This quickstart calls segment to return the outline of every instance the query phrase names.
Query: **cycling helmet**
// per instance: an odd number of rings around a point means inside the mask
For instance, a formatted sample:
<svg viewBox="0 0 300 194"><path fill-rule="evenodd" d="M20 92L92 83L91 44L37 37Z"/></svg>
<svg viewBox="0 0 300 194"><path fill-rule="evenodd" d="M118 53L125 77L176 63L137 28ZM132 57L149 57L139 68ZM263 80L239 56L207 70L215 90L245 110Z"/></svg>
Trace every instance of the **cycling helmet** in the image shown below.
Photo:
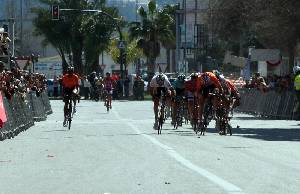
<svg viewBox="0 0 300 194"><path fill-rule="evenodd" d="M184 81L186 77L185 76L184 74L181 74L176 78L180 81Z"/></svg>
<svg viewBox="0 0 300 194"><path fill-rule="evenodd" d="M198 77L198 74L197 73L193 73L189 76L193 79L194 79Z"/></svg>
<svg viewBox="0 0 300 194"><path fill-rule="evenodd" d="M67 70L68 73L74 73L74 67L70 66L69 66Z"/></svg>
<svg viewBox="0 0 300 194"><path fill-rule="evenodd" d="M212 71L217 78L220 78L221 73L217 70L214 70Z"/></svg>
<svg viewBox="0 0 300 194"><path fill-rule="evenodd" d="M157 74L156 81L159 82L164 82L165 78L163 74L159 74L158 76Z"/></svg>
<svg viewBox="0 0 300 194"><path fill-rule="evenodd" d="M293 73L296 74L300 72L300 66L294 66L293 69Z"/></svg>

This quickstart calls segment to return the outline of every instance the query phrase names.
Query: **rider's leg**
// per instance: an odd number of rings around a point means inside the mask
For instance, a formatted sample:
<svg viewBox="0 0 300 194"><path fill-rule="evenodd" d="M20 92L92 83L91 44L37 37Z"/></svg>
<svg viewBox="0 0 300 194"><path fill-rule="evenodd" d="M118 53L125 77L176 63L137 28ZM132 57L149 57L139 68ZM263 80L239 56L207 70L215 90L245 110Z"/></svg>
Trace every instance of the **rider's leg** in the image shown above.
<svg viewBox="0 0 300 194"><path fill-rule="evenodd" d="M154 100L154 109L155 121L157 121L158 117L158 112L159 100L160 99L156 98Z"/></svg>
<svg viewBox="0 0 300 194"><path fill-rule="evenodd" d="M172 103L172 124L176 121L177 117L176 119L177 113L177 106L178 108L177 104L177 100L174 100Z"/></svg>
<svg viewBox="0 0 300 194"><path fill-rule="evenodd" d="M110 92L109 95L108 99L109 97L109 106L111 109L112 105L112 92Z"/></svg>
<svg viewBox="0 0 300 194"><path fill-rule="evenodd" d="M204 109L205 99L204 95L199 95L198 100L198 112L197 110L198 114L198 118L200 119L200 122L202 122L203 111Z"/></svg>

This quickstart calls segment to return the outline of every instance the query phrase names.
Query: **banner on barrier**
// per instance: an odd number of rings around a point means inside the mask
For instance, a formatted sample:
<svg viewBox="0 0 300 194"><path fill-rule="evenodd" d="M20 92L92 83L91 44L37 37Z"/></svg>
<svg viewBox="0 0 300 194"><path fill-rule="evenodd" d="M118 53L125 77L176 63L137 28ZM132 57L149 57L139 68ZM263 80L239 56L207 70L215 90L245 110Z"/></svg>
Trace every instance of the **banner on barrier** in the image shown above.
<svg viewBox="0 0 300 194"><path fill-rule="evenodd" d="M6 112L5 109L4 105L3 100L2 92L0 92L0 125L3 125L3 122L4 124L7 120ZM0 126L1 127L3 126Z"/></svg>

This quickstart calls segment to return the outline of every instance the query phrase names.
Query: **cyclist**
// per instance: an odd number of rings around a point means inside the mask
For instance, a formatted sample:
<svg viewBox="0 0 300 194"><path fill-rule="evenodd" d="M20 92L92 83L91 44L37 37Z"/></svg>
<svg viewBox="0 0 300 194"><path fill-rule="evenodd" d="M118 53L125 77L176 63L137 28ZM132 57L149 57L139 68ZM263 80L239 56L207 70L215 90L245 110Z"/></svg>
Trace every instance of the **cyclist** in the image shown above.
<svg viewBox="0 0 300 194"><path fill-rule="evenodd" d="M73 98L72 99L74 103L74 109L76 104L76 99L71 97L75 94L76 95L80 94L79 93L79 80L78 76L74 73L74 68L72 67L68 67L67 74L65 74L62 78L62 83L64 94L63 100L65 104L64 107L64 120L63 125L66 126L66 121L67 107L69 99L69 98ZM74 110L75 112L75 109Z"/></svg>
<svg viewBox="0 0 300 194"><path fill-rule="evenodd" d="M233 109L238 106L240 105L240 95L237 88L235 86L232 82L231 80L225 78L219 71L215 70L213 72L219 80L224 90L224 93L229 95L231 98L235 98L235 99L232 103L231 108Z"/></svg>
<svg viewBox="0 0 300 194"><path fill-rule="evenodd" d="M185 94L187 98L188 102L188 110L190 117L191 122L192 126L194 123L193 119L198 117L198 113L197 115L198 110L195 110L194 112L194 103L197 103L198 100L196 98L198 97L197 90L198 92L198 88L197 88L199 84L197 84L198 79L198 75L197 73L193 73L189 76L190 78L186 81L185 82Z"/></svg>
<svg viewBox="0 0 300 194"><path fill-rule="evenodd" d="M172 104L173 109L172 113L172 123L173 125L176 120L177 110L179 103L184 103L183 98L185 94L185 78L186 78L184 74L180 74L174 82L173 86L175 89L176 94L174 102ZM183 106L183 104L180 105ZM181 99L183 100L180 100Z"/></svg>
<svg viewBox="0 0 300 194"><path fill-rule="evenodd" d="M158 110L159 102L160 98L163 94L170 97L173 93L173 96L175 92L168 78L165 74L161 73L157 74L152 78L152 79L150 83L150 93L152 97L152 99L154 103L154 107L155 121L153 128L156 129L157 129L158 125Z"/></svg>
<svg viewBox="0 0 300 194"><path fill-rule="evenodd" d="M112 75L108 72L107 71L106 76L103 81L105 91L108 98L108 103L109 103L108 105L111 110L112 107L112 98L113 90L114 82L115 82L111 76ZM104 106L106 106L106 104L105 104L106 102L104 102Z"/></svg>
<svg viewBox="0 0 300 194"><path fill-rule="evenodd" d="M203 72L198 78L198 82L197 82L199 90L199 95L200 93L199 100L199 117L201 120L202 122L202 118L204 106L208 98L209 94L210 93L215 91L216 87L221 95L223 93L223 89L219 80L216 75L212 72ZM216 106L216 105L213 101L213 108L217 107Z"/></svg>

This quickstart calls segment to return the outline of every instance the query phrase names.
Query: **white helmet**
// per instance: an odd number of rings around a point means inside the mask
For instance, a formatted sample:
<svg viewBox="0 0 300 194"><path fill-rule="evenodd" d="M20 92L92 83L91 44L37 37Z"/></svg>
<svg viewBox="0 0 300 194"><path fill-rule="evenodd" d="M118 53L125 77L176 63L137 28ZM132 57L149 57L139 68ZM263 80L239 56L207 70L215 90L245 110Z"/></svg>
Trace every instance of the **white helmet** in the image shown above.
<svg viewBox="0 0 300 194"><path fill-rule="evenodd" d="M293 69L293 73L295 74L299 72L300 72L300 66L294 66Z"/></svg>

